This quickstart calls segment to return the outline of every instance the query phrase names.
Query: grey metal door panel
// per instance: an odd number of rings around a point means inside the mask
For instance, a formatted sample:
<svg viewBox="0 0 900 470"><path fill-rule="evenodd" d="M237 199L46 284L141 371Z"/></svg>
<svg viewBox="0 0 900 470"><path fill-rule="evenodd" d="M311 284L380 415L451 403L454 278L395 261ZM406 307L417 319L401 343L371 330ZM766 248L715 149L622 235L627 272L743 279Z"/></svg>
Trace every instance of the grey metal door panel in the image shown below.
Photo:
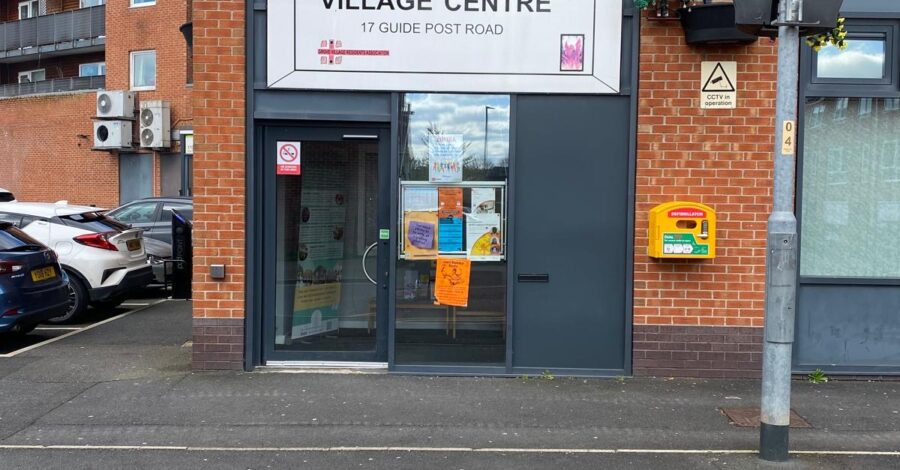
<svg viewBox="0 0 900 470"><path fill-rule="evenodd" d="M629 97L561 97L519 96L517 104L515 179L515 247L513 367L524 367L625 370L626 291L628 219ZM528 278L519 278L529 274L539 276ZM549 277L541 283L543 273Z"/></svg>
<svg viewBox="0 0 900 470"><path fill-rule="evenodd" d="M138 199L152 196L153 168L152 154L121 154L119 157L119 175L120 197L119 203L122 204Z"/></svg>
<svg viewBox="0 0 900 470"><path fill-rule="evenodd" d="M900 372L900 287L896 286L824 285L801 285L799 291L799 307L796 325L796 340L794 368L804 370L825 367L831 370L867 373L888 372Z"/></svg>

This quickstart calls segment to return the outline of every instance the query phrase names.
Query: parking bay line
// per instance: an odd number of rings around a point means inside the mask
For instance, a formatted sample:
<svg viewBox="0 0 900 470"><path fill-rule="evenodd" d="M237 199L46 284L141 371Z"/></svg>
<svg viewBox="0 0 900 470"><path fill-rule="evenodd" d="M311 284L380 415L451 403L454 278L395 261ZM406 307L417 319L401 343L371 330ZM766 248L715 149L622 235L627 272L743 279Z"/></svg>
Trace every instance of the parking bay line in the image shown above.
<svg viewBox="0 0 900 470"><path fill-rule="evenodd" d="M513 453L532 454L536 453L555 454L656 454L685 455L750 455L759 453L754 449L596 449L574 448L482 448L460 447L359 446L309 447L225 447L203 446L153 445L60 445L0 444L0 450L68 450L141 451L217 452L271 452L310 453L345 452L354 453L377 452L467 453L487 453L508 454ZM801 450L789 452L794 455L872 456L900 457L900 451L854 451Z"/></svg>
<svg viewBox="0 0 900 470"><path fill-rule="evenodd" d="M140 308L134 309L104 320L61 335L6 354L0 354L0 358L10 358L20 354L52 343L99 326L125 317L131 314L144 310L168 300L169 299L161 299L155 302L152 302Z"/></svg>

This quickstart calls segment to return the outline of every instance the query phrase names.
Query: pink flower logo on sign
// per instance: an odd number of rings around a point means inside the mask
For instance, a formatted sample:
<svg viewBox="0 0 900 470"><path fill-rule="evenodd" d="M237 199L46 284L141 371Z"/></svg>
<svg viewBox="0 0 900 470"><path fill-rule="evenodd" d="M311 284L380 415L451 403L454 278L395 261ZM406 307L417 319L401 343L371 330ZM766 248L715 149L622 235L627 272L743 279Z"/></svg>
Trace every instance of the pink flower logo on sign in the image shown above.
<svg viewBox="0 0 900 470"><path fill-rule="evenodd" d="M560 71L577 71L579 72L584 70L584 34L575 34L571 35L561 35L560 58Z"/></svg>

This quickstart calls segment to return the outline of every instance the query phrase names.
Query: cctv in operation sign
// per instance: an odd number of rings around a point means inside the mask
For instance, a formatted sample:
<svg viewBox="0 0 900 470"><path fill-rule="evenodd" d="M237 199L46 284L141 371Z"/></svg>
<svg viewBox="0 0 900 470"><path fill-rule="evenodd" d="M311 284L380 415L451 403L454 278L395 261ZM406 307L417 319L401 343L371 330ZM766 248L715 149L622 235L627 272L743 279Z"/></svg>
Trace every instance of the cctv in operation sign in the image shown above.
<svg viewBox="0 0 900 470"><path fill-rule="evenodd" d="M612 94L619 91L620 75L622 0L269 0L267 10L267 79L269 88L391 91Z"/></svg>

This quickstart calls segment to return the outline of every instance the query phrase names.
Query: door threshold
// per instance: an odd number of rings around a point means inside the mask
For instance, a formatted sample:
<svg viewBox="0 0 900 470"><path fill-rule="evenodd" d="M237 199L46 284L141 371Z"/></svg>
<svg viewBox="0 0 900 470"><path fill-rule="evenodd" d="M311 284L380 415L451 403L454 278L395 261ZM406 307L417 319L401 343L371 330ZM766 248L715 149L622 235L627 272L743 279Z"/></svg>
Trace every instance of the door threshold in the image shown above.
<svg viewBox="0 0 900 470"><path fill-rule="evenodd" d="M327 373L334 374L368 374L387 373L389 364L380 362L355 362L333 361L268 361L264 366L260 366L256 369L261 372L274 373L312 373L323 374Z"/></svg>

